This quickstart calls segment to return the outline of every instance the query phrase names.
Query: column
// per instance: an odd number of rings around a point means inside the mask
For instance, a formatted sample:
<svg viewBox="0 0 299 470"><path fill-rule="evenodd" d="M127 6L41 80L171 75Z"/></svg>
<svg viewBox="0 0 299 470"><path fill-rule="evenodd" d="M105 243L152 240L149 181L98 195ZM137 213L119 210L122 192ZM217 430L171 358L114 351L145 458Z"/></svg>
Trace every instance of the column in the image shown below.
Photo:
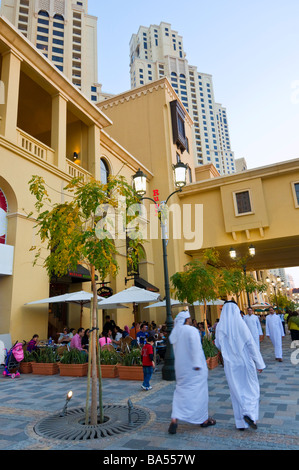
<svg viewBox="0 0 299 470"><path fill-rule="evenodd" d="M67 100L60 92L52 97L52 113L51 136L51 147L55 152L55 165L63 171L66 171L66 150L67 128Z"/></svg>
<svg viewBox="0 0 299 470"><path fill-rule="evenodd" d="M91 125L88 130L88 170L93 176L96 180L100 180L100 161L101 153L100 132L100 128L95 125Z"/></svg>
<svg viewBox="0 0 299 470"><path fill-rule="evenodd" d="M1 84L4 89L4 102L0 107L4 110L1 112L0 129L0 133L7 139L17 144L17 128L18 110L19 96L20 76L21 64L22 60L14 51L10 50L2 55L2 61Z"/></svg>

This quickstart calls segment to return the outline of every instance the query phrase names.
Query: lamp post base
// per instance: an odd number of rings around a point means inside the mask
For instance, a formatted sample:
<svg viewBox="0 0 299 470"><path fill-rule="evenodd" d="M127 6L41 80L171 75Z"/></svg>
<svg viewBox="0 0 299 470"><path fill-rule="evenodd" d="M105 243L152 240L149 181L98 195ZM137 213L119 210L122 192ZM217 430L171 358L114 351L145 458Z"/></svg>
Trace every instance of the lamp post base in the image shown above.
<svg viewBox="0 0 299 470"><path fill-rule="evenodd" d="M173 348L167 339L167 343L165 356L164 361L164 365L162 369L162 379L168 381L175 381L174 357Z"/></svg>

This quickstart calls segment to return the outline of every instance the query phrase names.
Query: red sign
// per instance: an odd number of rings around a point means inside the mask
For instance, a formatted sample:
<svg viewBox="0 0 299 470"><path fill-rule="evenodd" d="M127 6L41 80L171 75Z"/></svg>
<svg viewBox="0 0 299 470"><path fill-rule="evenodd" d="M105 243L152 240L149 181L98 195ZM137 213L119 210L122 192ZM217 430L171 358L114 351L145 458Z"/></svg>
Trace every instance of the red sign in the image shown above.
<svg viewBox="0 0 299 470"><path fill-rule="evenodd" d="M8 210L7 201L5 196L1 189L0 190L0 244L5 244L6 240L7 226L7 214Z"/></svg>

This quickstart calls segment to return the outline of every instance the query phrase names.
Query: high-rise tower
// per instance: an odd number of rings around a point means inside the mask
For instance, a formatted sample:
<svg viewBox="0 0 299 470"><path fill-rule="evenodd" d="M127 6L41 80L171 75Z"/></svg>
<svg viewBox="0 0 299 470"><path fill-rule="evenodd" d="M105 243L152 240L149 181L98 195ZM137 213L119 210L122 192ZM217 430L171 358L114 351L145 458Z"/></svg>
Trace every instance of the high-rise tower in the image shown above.
<svg viewBox="0 0 299 470"><path fill-rule="evenodd" d="M194 154L196 158L195 165L200 165L213 163L221 175L235 173L235 161L230 142L226 108L215 102L212 75L198 72L197 67L189 65L183 47L183 38L176 31L172 30L170 24L161 22L159 26L153 24L148 28L141 25L137 34L133 34L130 43L130 63L131 89L146 84L165 76L168 78L180 99L194 121Z"/></svg>
<svg viewBox="0 0 299 470"><path fill-rule="evenodd" d="M47 57L53 62L58 69L62 72L92 101L98 101L98 95L101 86L97 83L98 78L97 63L97 18L88 14L88 0L79 1L73 0L2 0L0 12L5 17L21 32Z"/></svg>

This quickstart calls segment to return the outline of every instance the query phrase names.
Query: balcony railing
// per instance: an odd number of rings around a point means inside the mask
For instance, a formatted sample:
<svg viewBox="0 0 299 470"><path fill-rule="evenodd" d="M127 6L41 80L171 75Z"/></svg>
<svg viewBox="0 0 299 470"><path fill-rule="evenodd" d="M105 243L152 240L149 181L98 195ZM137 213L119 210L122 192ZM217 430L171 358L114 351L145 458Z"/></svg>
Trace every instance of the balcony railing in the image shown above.
<svg viewBox="0 0 299 470"><path fill-rule="evenodd" d="M88 171L74 163L69 160L67 160L67 168L66 170L67 174L73 178L77 178L81 177L85 183L89 181L92 176Z"/></svg>
<svg viewBox="0 0 299 470"><path fill-rule="evenodd" d="M17 129L18 141L18 145L24 150L28 152L34 156L50 164L54 164L54 154L55 154L54 150L44 144L28 134L24 131L20 129Z"/></svg>

